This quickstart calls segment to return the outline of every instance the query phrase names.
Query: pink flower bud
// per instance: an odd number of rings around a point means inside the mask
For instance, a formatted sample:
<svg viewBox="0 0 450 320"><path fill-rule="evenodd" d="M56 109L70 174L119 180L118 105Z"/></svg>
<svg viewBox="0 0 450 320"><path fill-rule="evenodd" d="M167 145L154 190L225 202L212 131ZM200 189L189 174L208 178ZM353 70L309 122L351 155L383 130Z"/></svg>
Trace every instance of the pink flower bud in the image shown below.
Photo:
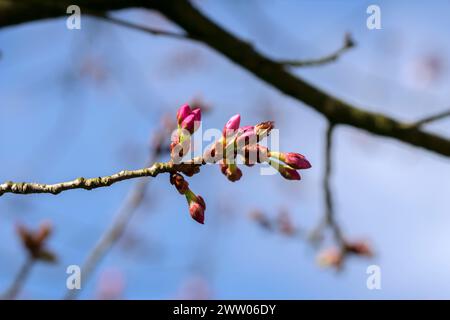
<svg viewBox="0 0 450 320"><path fill-rule="evenodd" d="M281 165L280 163L278 170L283 177L288 180L300 180L301 178L300 174L294 169L293 168L286 165Z"/></svg>
<svg viewBox="0 0 450 320"><path fill-rule="evenodd" d="M193 113L195 117L195 121L200 122L201 120L201 109L199 108L195 108L197 109L193 109L191 113L192 115Z"/></svg>
<svg viewBox="0 0 450 320"><path fill-rule="evenodd" d="M298 153L294 153L290 152L289 153L285 153L280 159L288 165L295 169L306 169L311 168L311 165L309 161L302 155Z"/></svg>
<svg viewBox="0 0 450 320"><path fill-rule="evenodd" d="M184 118L184 119L181 123L181 128L188 131L191 134L193 134L195 130L194 129L196 115L191 113L192 114L190 114Z"/></svg>
<svg viewBox="0 0 450 320"><path fill-rule="evenodd" d="M204 224L204 213L205 209L202 207L200 203L196 202L192 202L189 208L189 211L192 218L196 221L201 224Z"/></svg>
<svg viewBox="0 0 450 320"><path fill-rule="evenodd" d="M223 132L224 136L228 135L228 132L233 132L237 131L240 125L240 116L238 113L230 118L224 127Z"/></svg>
<svg viewBox="0 0 450 320"><path fill-rule="evenodd" d="M202 197L198 195L197 195L194 200L190 204L190 205L189 209L191 217L196 221L201 224L204 224L204 217L205 219L204 213L206 209L206 206L204 201Z"/></svg>
<svg viewBox="0 0 450 320"><path fill-rule="evenodd" d="M346 251L358 255L369 257L373 256L373 252L371 248L367 242L363 241L355 241L357 242L347 243L346 242L345 247Z"/></svg>
<svg viewBox="0 0 450 320"><path fill-rule="evenodd" d="M177 112L177 121L179 125L180 125L185 118L190 114L191 114L191 109L188 104L185 104L180 107Z"/></svg>

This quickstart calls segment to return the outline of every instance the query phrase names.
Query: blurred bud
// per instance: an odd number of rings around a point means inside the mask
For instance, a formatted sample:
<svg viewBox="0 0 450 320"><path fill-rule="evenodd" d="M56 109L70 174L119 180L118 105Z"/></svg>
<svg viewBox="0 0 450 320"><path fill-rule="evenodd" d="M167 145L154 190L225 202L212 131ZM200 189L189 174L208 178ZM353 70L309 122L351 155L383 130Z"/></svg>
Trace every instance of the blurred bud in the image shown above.
<svg viewBox="0 0 450 320"><path fill-rule="evenodd" d="M270 229L272 228L272 225L270 221L265 214L264 215L261 211L255 210L250 213L250 218L256 222L262 227L269 230Z"/></svg>
<svg viewBox="0 0 450 320"><path fill-rule="evenodd" d="M33 258L36 259L48 262L52 262L56 261L56 256L52 252L45 248L45 243L50 234L51 234L52 228L51 224L48 222L43 222L40 226L38 230L34 231L28 229L22 225L17 225L17 232L21 240L24 247Z"/></svg>
<svg viewBox="0 0 450 320"><path fill-rule="evenodd" d="M292 222L290 215L287 212L281 211L277 219L278 225L281 232L282 233L289 236L295 234L296 230L295 226Z"/></svg>
<svg viewBox="0 0 450 320"><path fill-rule="evenodd" d="M356 242L348 243L345 244L345 249L347 252L362 256L371 257L373 256L373 252L371 248L366 241L356 241Z"/></svg>
<svg viewBox="0 0 450 320"><path fill-rule="evenodd" d="M334 267L339 268L342 264L343 260L343 256L341 251L336 248L328 248L319 253L317 260L318 264L323 267Z"/></svg>

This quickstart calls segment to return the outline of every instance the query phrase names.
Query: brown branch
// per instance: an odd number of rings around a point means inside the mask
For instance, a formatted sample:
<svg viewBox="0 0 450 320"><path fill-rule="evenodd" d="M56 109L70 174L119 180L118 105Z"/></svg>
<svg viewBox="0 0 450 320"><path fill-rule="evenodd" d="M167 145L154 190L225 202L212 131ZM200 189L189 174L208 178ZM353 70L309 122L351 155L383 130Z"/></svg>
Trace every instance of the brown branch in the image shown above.
<svg viewBox="0 0 450 320"><path fill-rule="evenodd" d="M414 128L410 128L407 124L381 114L363 110L330 95L286 71L280 64L265 57L259 53L249 44L237 38L216 24L196 9L187 1L179 1L176 6L172 6L166 1L153 1L154 7L180 26L197 39L199 39L266 82L277 88L282 92L299 100L310 106L334 123L350 125L378 135L389 137L450 157L450 140L443 137Z"/></svg>
<svg viewBox="0 0 450 320"><path fill-rule="evenodd" d="M329 226L333 233L335 240L340 247L344 246L345 240L341 229L339 225L336 220L334 208L334 204L330 182L332 173L332 165L333 135L333 131L336 125L329 123L326 133L325 154L325 168L323 180L323 184L325 200L325 206L324 225Z"/></svg>
<svg viewBox="0 0 450 320"><path fill-rule="evenodd" d="M369 132L378 135L388 137L450 157L450 139L435 134L429 133L405 123L379 113L370 112L345 102L327 93L284 70L284 66L264 56L258 52L249 44L239 39L216 24L196 9L186 0L177 1L175 6L173 2L161 0L116 0L112 1L88 0L79 0L78 5L84 10L106 11L134 7L144 7L148 9L156 9L185 30L190 36L203 42L264 81L288 95L306 104L336 124L346 124ZM64 0L48 0L44 1L30 0L24 0L20 2L9 0L0 0L0 26L7 26L28 21L65 15L65 9L71 2ZM30 4L33 4L33 10L30 10Z"/></svg>
<svg viewBox="0 0 450 320"><path fill-rule="evenodd" d="M82 177L70 181L54 184L47 184L22 182L20 183L8 181L0 185L0 196L6 193L24 194L41 193L48 193L56 195L63 191L77 189L84 189L89 190L97 188L106 187L120 181L148 176L155 177L159 174L164 173L171 173L176 172L191 173L194 169L194 172L198 172L199 168L203 164L203 159L201 158L195 158L187 162L176 164L172 162L164 162L156 163L149 167L131 171L125 170L121 171L118 173L108 176L86 179Z"/></svg>
<svg viewBox="0 0 450 320"><path fill-rule="evenodd" d="M350 34L346 34L344 38L344 43L339 49L332 53L320 58L307 60L285 60L279 61L279 63L286 66L295 67L302 67L317 66L327 64L335 61L342 55L350 49L354 47L355 43Z"/></svg>

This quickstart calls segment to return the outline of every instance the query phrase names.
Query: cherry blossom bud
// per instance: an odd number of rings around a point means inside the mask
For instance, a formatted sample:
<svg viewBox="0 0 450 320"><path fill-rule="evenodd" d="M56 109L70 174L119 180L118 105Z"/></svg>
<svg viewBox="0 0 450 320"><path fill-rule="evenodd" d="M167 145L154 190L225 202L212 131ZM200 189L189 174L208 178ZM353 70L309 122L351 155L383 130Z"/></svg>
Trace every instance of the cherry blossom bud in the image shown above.
<svg viewBox="0 0 450 320"><path fill-rule="evenodd" d="M283 177L288 180L300 180L301 178L300 174L294 169L292 167L285 165L280 165L278 170Z"/></svg>
<svg viewBox="0 0 450 320"><path fill-rule="evenodd" d="M198 195L196 195L190 190L189 190L185 193L189 206L189 211L192 218L199 223L204 224L204 213L206 209L206 206L204 201L202 197Z"/></svg>
<svg viewBox="0 0 450 320"><path fill-rule="evenodd" d="M300 180L301 178L300 174L294 169L291 167L287 165L269 160L269 164L279 172L285 179L290 180Z"/></svg>
<svg viewBox="0 0 450 320"><path fill-rule="evenodd" d="M186 130L191 134L193 134L195 130L195 123L196 115L191 113L192 114L190 114L184 118L184 119L181 123L180 127L185 130Z"/></svg>
<svg viewBox="0 0 450 320"><path fill-rule="evenodd" d="M201 120L201 110L200 108L196 108L192 110L191 114L194 114L195 117L195 121L200 122Z"/></svg>
<svg viewBox="0 0 450 320"><path fill-rule="evenodd" d="M231 132L232 133L237 131L240 125L240 114L236 114L230 118L224 127L223 131L223 135L225 136L229 136Z"/></svg>
<svg viewBox="0 0 450 320"><path fill-rule="evenodd" d="M175 186L175 187L180 194L185 194L189 189L189 185L187 181L185 180L183 176L177 173L176 173L170 176L170 183Z"/></svg>
<svg viewBox="0 0 450 320"><path fill-rule="evenodd" d="M309 161L302 155L298 153L294 153L290 152L285 154L285 158L284 162L295 169L306 169L311 168L311 165Z"/></svg>
<svg viewBox="0 0 450 320"><path fill-rule="evenodd" d="M271 130L274 128L274 122L272 121L265 121L267 122L263 122L255 126L255 132L258 137L259 141L260 140L269 135Z"/></svg>
<svg viewBox="0 0 450 320"><path fill-rule="evenodd" d="M295 169L306 169L311 168L311 165L309 161L302 155L298 153L289 152L287 153L274 152L270 152L270 157L273 157L282 161L291 167Z"/></svg>
<svg viewBox="0 0 450 320"><path fill-rule="evenodd" d="M182 121L189 115L191 114L191 109L188 104L185 104L178 109L177 114L177 119L178 125L181 125Z"/></svg>

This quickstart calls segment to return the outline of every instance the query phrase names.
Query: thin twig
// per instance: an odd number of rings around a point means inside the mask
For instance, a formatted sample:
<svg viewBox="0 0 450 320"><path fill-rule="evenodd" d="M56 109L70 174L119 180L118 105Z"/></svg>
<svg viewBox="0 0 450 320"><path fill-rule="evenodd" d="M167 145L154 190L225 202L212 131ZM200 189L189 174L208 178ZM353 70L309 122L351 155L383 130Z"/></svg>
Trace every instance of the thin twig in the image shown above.
<svg viewBox="0 0 450 320"><path fill-rule="evenodd" d="M450 117L450 110L446 110L438 113L437 114L426 117L412 124L411 125L412 128L419 128L426 124L440 120L444 119L445 118Z"/></svg>
<svg viewBox="0 0 450 320"><path fill-rule="evenodd" d="M30 255L28 255L28 256L16 275L11 285L6 291L3 297L2 298L6 300L12 300L16 299L17 296L21 290L25 281L28 277L30 273L32 268L36 261L37 260Z"/></svg>
<svg viewBox="0 0 450 320"><path fill-rule="evenodd" d="M70 181L54 184L47 184L23 182L16 182L8 181L0 185L0 196L6 193L24 194L39 193L49 193L55 195L67 190L78 189L84 189L89 190L102 187L106 187L120 181L148 176L155 177L160 173L177 172L198 172L200 166L204 164L202 158L198 157L187 162L176 164L172 162L163 162L155 163L149 167L135 170L123 170L113 175L87 179L82 177Z"/></svg>
<svg viewBox="0 0 450 320"><path fill-rule="evenodd" d="M189 39L193 40L194 38L191 36L186 34L182 34L174 32L157 29L145 26L140 25L120 19L111 16L105 13L95 13L89 12L94 16L111 23L121 26L145 32L153 35L160 36L165 36L177 39Z"/></svg>
<svg viewBox="0 0 450 320"><path fill-rule="evenodd" d="M334 123L329 123L326 133L325 154L325 169L323 181L323 185L325 198L325 224L329 226L333 232L334 237L337 242L341 247L345 244L344 237L342 233L341 229L336 220L335 216L333 198L330 183L332 172L332 160L333 138L333 131L335 127Z"/></svg>
<svg viewBox="0 0 450 320"><path fill-rule="evenodd" d="M350 34L346 34L345 36L343 45L339 49L334 52L323 57L317 59L305 60L287 60L279 61L279 63L286 66L297 67L301 67L316 66L325 64L336 61L339 57L347 51L355 46L355 43L351 37Z"/></svg>

